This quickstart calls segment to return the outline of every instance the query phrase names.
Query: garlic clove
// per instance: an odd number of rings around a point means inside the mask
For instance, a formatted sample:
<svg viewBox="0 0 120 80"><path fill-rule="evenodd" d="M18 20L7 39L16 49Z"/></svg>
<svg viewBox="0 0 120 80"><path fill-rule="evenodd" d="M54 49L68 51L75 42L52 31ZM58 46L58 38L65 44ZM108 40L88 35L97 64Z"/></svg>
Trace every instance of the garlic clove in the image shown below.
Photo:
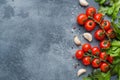
<svg viewBox="0 0 120 80"><path fill-rule="evenodd" d="M92 40L92 35L89 33L84 33L83 35L85 39L89 41L90 43Z"/></svg>
<svg viewBox="0 0 120 80"><path fill-rule="evenodd" d="M87 69L79 69L77 73L77 75L78 77L87 71L85 70Z"/></svg>
<svg viewBox="0 0 120 80"><path fill-rule="evenodd" d="M79 39L77 35L75 36L74 37L74 43L78 46L82 45L81 44L81 41Z"/></svg>
<svg viewBox="0 0 120 80"><path fill-rule="evenodd" d="M90 4L85 0L79 0L80 5L83 6L88 6Z"/></svg>

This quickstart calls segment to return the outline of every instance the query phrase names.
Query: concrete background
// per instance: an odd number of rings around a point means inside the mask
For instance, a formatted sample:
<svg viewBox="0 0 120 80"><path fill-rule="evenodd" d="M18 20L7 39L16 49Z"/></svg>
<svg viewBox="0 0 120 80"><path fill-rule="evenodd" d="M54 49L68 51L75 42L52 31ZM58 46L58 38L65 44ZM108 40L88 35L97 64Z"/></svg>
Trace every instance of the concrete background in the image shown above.
<svg viewBox="0 0 120 80"><path fill-rule="evenodd" d="M73 42L73 36L77 34L82 41L82 43L86 43L87 41L82 37L81 33L86 32L84 28L76 24L76 17L79 13L83 13L85 11L84 7L80 7L78 0L0 0L0 80L80 80L85 76L90 73L92 69L91 67L87 67L83 66L80 61L80 66L75 69L73 64L77 63L77 60L71 58L72 55L74 55L75 51L81 47L76 47ZM87 69L87 73L86 73L79 78L76 75L77 70L81 68L85 68ZM97 4L92 0L88 0L89 4L98 8L98 4ZM72 33L71 31L74 25L78 28ZM96 45L98 41L94 40L93 39L92 45Z"/></svg>

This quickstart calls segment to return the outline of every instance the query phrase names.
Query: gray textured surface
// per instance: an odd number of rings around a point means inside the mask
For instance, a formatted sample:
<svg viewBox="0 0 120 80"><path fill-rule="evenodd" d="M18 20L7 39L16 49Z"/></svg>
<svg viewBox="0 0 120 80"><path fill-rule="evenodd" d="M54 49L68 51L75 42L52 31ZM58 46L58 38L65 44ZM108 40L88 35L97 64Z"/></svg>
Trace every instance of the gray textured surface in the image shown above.
<svg viewBox="0 0 120 80"><path fill-rule="evenodd" d="M74 34L79 34L85 31L81 26L80 31L78 30L79 26L76 23L76 17L78 13L84 12L84 8L80 6L78 0L0 0L0 80L81 80L81 78L89 73L90 73L91 69L90 67L86 67L81 64L80 65L77 69L74 69L74 68L73 64L77 62L77 61L72 59L71 57L74 53L76 49L78 49L74 44L73 42L73 38ZM76 77L76 73L79 68L85 68L89 71L86 74L81 76L80 78ZM77 29L72 35L71 30L73 26L77 26ZM96 6L98 5L93 2L93 0L88 0L92 6ZM83 43L87 42L80 36L82 40ZM74 50L70 48L74 45ZM92 42L94 46L96 44ZM95 41L97 40L92 40Z"/></svg>

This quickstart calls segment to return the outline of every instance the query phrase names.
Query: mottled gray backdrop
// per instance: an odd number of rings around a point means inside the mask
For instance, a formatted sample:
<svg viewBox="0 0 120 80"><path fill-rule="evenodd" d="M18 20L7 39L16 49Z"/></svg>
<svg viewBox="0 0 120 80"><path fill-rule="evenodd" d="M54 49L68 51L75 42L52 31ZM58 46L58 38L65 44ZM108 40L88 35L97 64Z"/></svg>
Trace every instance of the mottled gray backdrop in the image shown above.
<svg viewBox="0 0 120 80"><path fill-rule="evenodd" d="M73 64L77 63L77 60L71 58L71 56L76 52L74 51L80 48L79 46L79 48L74 45L73 41L73 37L76 33L79 37L82 41L82 43L88 42L81 36L81 33L85 32L85 30L82 26L78 26L76 23L76 17L79 13L83 13L85 11L85 7L81 7L79 4L78 0L0 0L0 80L80 80L90 72L92 68L83 66L80 61L80 66L75 69ZM79 78L76 75L77 70L81 68L85 68L87 69L87 73L86 73ZM89 4L98 8L98 4L97 4L92 0L88 0ZM73 26L77 27L73 34L71 31ZM93 40L92 44L94 45L98 42L94 43L93 42L97 40Z"/></svg>

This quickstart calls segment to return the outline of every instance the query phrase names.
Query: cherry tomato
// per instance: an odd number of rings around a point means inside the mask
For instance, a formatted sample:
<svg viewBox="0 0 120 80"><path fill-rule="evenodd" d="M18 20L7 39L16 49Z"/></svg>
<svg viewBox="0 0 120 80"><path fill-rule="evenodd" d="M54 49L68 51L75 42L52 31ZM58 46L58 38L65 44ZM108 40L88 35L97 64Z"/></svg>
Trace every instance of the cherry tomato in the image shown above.
<svg viewBox="0 0 120 80"><path fill-rule="evenodd" d="M100 55L99 55L102 60L106 60L108 56L106 52L101 52Z"/></svg>
<svg viewBox="0 0 120 80"><path fill-rule="evenodd" d="M97 68L99 67L101 63L100 59L96 58L94 59L93 59L92 63L92 67Z"/></svg>
<svg viewBox="0 0 120 80"><path fill-rule="evenodd" d="M107 20L103 20L101 24L102 26L102 28L103 26L106 31L110 29L110 25L111 25L109 21Z"/></svg>
<svg viewBox="0 0 120 80"><path fill-rule="evenodd" d="M100 68L102 72L107 72L109 69L109 65L107 63L103 62L103 64L102 62Z"/></svg>
<svg viewBox="0 0 120 80"><path fill-rule="evenodd" d="M84 54L85 53L81 50L77 50L75 56L77 57L75 58L79 60L83 58Z"/></svg>
<svg viewBox="0 0 120 80"><path fill-rule="evenodd" d="M84 52L88 52L91 51L91 45L88 43L86 43L82 45L82 49Z"/></svg>
<svg viewBox="0 0 120 80"><path fill-rule="evenodd" d="M96 15L96 9L95 8L91 6L92 7L88 7L86 10L86 14L87 16L91 16L92 17L95 13Z"/></svg>
<svg viewBox="0 0 120 80"><path fill-rule="evenodd" d="M108 40L104 40L100 42L100 48L102 49L106 49L110 48L110 42Z"/></svg>
<svg viewBox="0 0 120 80"><path fill-rule="evenodd" d="M107 33L108 34L110 38L115 38L116 34L115 36L115 33L112 28L108 30Z"/></svg>
<svg viewBox="0 0 120 80"><path fill-rule="evenodd" d="M85 29L88 31L90 31L94 30L94 29L96 25L96 23L92 20L87 20L85 24Z"/></svg>
<svg viewBox="0 0 120 80"><path fill-rule="evenodd" d="M94 19L98 22L101 22L103 18L103 14L99 13L98 13L94 15Z"/></svg>
<svg viewBox="0 0 120 80"><path fill-rule="evenodd" d="M112 65L114 58L113 57L109 55L107 59Z"/></svg>
<svg viewBox="0 0 120 80"><path fill-rule="evenodd" d="M95 55L99 55L100 51L100 49L96 46L92 48L92 54Z"/></svg>
<svg viewBox="0 0 120 80"><path fill-rule="evenodd" d="M97 31L96 29L96 33L95 31L94 36L96 39L101 41L102 40L105 38L105 35L102 29L98 29Z"/></svg>
<svg viewBox="0 0 120 80"><path fill-rule="evenodd" d="M87 14L81 13L83 14L79 14L77 17L77 22L79 25L83 25L86 21L88 19L86 15Z"/></svg>
<svg viewBox="0 0 120 80"><path fill-rule="evenodd" d="M83 58L82 61L84 65L90 65L91 61L90 63L91 59L91 57L89 56L87 56Z"/></svg>

